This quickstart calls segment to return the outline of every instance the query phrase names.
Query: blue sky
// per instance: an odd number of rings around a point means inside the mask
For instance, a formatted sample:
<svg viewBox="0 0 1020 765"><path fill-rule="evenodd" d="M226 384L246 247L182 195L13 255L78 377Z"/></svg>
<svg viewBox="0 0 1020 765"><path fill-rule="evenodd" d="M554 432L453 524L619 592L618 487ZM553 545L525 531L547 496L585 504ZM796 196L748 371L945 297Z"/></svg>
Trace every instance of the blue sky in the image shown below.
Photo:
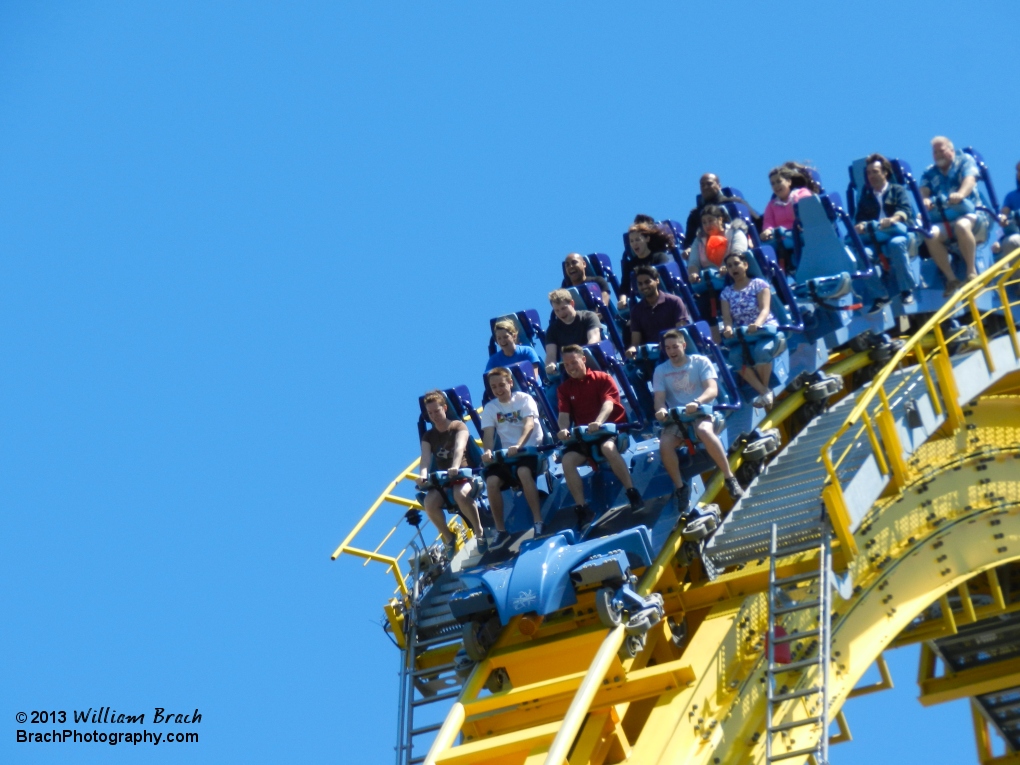
<svg viewBox="0 0 1020 765"><path fill-rule="evenodd" d="M1011 188L1018 106L1009 74L1018 10L1009 2L952 3L610 4L131 3L12 2L0 6L0 520L0 638L4 659L0 712L7 726L1 759L11 762L106 762L115 756L101 746L13 744L16 712L40 709L201 710L200 744L132 750L131 761L248 762L391 761L398 656L377 625L390 582L350 561L329 562L329 554L379 491L416 454L415 397L428 388L466 382L477 390L490 316L542 304L567 251L619 254L620 234L636 212L685 219L701 173L711 169L763 207L769 167L791 158L814 162L831 189L844 189L848 162L875 149L925 166L930 137L940 132L984 152L1002 192ZM974 759L966 706L924 711L913 701L915 662L902 652L893 662L897 690L847 707L856 743L833 750L833 762L902 762L955 763Z"/></svg>

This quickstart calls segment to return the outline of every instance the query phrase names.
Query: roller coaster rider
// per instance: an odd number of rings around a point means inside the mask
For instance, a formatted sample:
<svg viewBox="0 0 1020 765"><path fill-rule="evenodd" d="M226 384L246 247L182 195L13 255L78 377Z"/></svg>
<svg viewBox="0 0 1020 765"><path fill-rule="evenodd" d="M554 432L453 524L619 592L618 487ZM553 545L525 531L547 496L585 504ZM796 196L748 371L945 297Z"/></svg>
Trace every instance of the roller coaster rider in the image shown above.
<svg viewBox="0 0 1020 765"><path fill-rule="evenodd" d="M424 403L427 416L433 427L426 431L422 437L419 479L416 484L419 490L426 492L422 505L431 522L441 533L444 545L450 556L455 551L456 539L445 521L444 509L454 502L473 530L480 552L485 550L486 544L475 499L478 493L478 486L470 477L458 478L441 488L430 480L430 471L445 471L470 467L467 450L470 435L465 423L447 418L448 403L444 394L437 389L424 394Z"/></svg>
<svg viewBox="0 0 1020 765"><path fill-rule="evenodd" d="M716 320L719 315L718 291L711 278L702 279L702 272L711 269L722 270L726 256L732 253L742 253L748 251L749 243L746 224L740 219L731 222L725 209L716 205L708 205L703 208L698 232L688 253L688 277L694 291L697 308L702 318L709 322L714 342L720 342Z"/></svg>
<svg viewBox="0 0 1020 765"><path fill-rule="evenodd" d="M577 310L571 293L565 289L558 289L549 293L549 300L552 306L554 315L546 332L546 369L549 374L556 373L556 364L564 347L571 345L585 345L597 342L601 339L601 323L597 314L591 311Z"/></svg>
<svg viewBox="0 0 1020 765"><path fill-rule="evenodd" d="M630 345L625 351L626 358L631 359L628 374L631 378L642 406L647 411L651 410L651 401L648 391L655 362L636 358L638 347L644 343L656 343L661 332L691 324L690 312L681 298L660 289L660 276L655 267L650 265L639 265L634 270L637 287L642 299L634 301L631 306L629 323L630 333Z"/></svg>
<svg viewBox="0 0 1020 765"><path fill-rule="evenodd" d="M893 182L893 169L889 160L882 155L875 153L866 158L866 172L867 184L862 192L855 216L855 227L866 243L873 243L876 254L880 252L884 257L883 267L893 272L903 305L914 302L913 292L918 286L911 270L909 261L911 244L906 226L915 215L907 191L903 186ZM887 299L877 299L871 310L876 310L886 303Z"/></svg>
<svg viewBox="0 0 1020 765"><path fill-rule="evenodd" d="M610 287L607 281L600 276L587 274L587 264L583 256L578 253L569 253L563 261L564 276L561 288L578 287L586 283L594 283L599 286L603 304L608 305L611 298Z"/></svg>
<svg viewBox="0 0 1020 765"><path fill-rule="evenodd" d="M715 423L710 406L718 394L718 374L708 358L698 354L687 355L685 335L675 329L663 335L663 345L668 359L656 367L653 376L655 418L665 424L660 437L660 458L664 468L673 482L679 511L682 517L689 508L691 488L681 475L677 449L688 441L689 435L698 439L724 476L725 487L733 499L738 499L744 494L730 467L725 448L715 431ZM671 410L676 410L676 416L670 422Z"/></svg>
<svg viewBox="0 0 1020 765"><path fill-rule="evenodd" d="M681 248L687 252L693 247L702 222L703 210L709 205L720 206L727 202L734 202L742 204L748 209L752 222L757 228L761 228L762 218L745 199L735 196L728 196L724 193L717 175L713 173L704 173L699 180L700 194L697 205L690 212L687 219L684 237Z"/></svg>
<svg viewBox="0 0 1020 765"><path fill-rule="evenodd" d="M787 163L772 169L769 173L769 179L774 195L767 205L763 214L761 240L774 244L780 264L788 274L793 273L797 264L793 262L794 248L792 234L796 222L794 205L803 198L811 195L814 190L803 169L793 163Z"/></svg>
<svg viewBox="0 0 1020 765"><path fill-rule="evenodd" d="M990 223L987 214L975 208L982 204L976 185L981 172L972 157L962 151L958 156L951 140L944 136L936 136L931 142L934 162L923 174L919 189L925 206L931 212L939 212L941 219L937 234L927 241L927 248L946 281L944 296L949 297L964 284L956 276L952 268L946 242L956 240L966 268L966 281L976 276L976 245L987 238Z"/></svg>
<svg viewBox="0 0 1020 765"><path fill-rule="evenodd" d="M502 489L518 487L522 489L532 514L535 537L542 535L541 499L534 479L539 471L539 458L534 450L542 442L543 434L536 402L528 393L513 390L513 378L509 369L498 367L488 372L486 378L494 398L485 404L481 416L483 447L482 461L485 466L484 476L486 481L489 504L497 531L492 547L499 547L508 540L509 536L505 529ZM497 435L506 457L497 460L493 451Z"/></svg>
<svg viewBox="0 0 1020 765"><path fill-rule="evenodd" d="M1016 166L1016 176L1017 188L1009 192L1004 199L999 215L999 221L1003 228L1003 235L1001 240L993 245L992 249L994 253L1005 255L1020 247L1020 209L1020 162Z"/></svg>
<svg viewBox="0 0 1020 765"><path fill-rule="evenodd" d="M527 360L537 367L541 364L537 353L530 345L517 345L518 331L514 322L504 319L495 322L493 329L495 342L499 349L490 357L485 370L487 372L497 367L505 366Z"/></svg>
<svg viewBox="0 0 1020 765"><path fill-rule="evenodd" d="M647 216L639 215L628 230L628 242L630 254L625 253L621 265L620 283L623 287L624 293L618 301L618 308L622 310L626 307L628 301L626 293L629 289L631 274L638 265L663 265L672 261L672 256L667 252L676 245L672 234L668 229L661 228L652 221L646 220Z"/></svg>
<svg viewBox="0 0 1020 765"><path fill-rule="evenodd" d="M623 485L633 511L643 509L643 500L633 484L630 472L616 445L616 430L602 429L605 423L621 425L627 422L627 416L621 402L619 390L611 375L604 372L588 369L584 349L576 345L567 345L562 351L564 369L567 376L557 389L559 431L557 436L565 445L561 460L565 482L574 501L580 521L590 519L592 512L585 499L583 481L577 469L587 462L595 465L597 456L604 458L615 476ZM604 434L590 440L574 437L571 426L585 429L587 435Z"/></svg>
<svg viewBox="0 0 1020 765"><path fill-rule="evenodd" d="M772 370L772 360L785 346L785 337L777 329L778 323L770 309L771 295L769 285L761 278L748 278L749 258L748 254L732 254L726 257L725 266L734 283L724 288L720 296L723 319L722 336L730 348L729 362L758 394L753 403L755 407L771 409L773 402L773 394L769 386Z"/></svg>

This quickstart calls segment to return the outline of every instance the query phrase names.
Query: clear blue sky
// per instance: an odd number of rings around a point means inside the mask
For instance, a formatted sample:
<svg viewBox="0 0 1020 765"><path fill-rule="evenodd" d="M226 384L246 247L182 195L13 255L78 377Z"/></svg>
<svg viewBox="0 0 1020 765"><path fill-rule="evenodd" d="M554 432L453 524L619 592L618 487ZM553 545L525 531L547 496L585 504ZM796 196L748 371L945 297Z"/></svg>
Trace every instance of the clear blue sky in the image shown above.
<svg viewBox="0 0 1020 765"><path fill-rule="evenodd" d="M329 554L387 481L416 454L415 397L429 387L466 382L477 390L491 315L542 304L569 250L620 252L620 234L636 212L685 219L701 173L711 169L763 207L769 167L791 158L813 161L832 189L844 189L848 162L875 149L925 166L930 138L939 132L984 151L1002 191L1011 188L1018 106L1012 71L1019 8L1012 2L706 4L680 3L77 3L8 1L0 7L0 607L2 754L4 762L322 762L389 763L393 754L397 655L377 625L390 582L350 561L329 562ZM856 743L834 750L833 763L969 763L974 758L966 708L920 710L910 656L893 662L898 692L848 707ZM107 746L14 744L17 711L108 706L124 711L202 710L201 743L112 754Z"/></svg>

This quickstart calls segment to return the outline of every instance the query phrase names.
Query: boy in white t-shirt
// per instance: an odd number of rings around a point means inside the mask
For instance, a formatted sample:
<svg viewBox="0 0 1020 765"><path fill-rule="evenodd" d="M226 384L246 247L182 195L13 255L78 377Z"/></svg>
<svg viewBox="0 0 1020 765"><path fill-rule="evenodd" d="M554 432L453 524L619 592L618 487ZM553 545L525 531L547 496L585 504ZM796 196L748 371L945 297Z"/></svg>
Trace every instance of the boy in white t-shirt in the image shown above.
<svg viewBox="0 0 1020 765"><path fill-rule="evenodd" d="M529 394L513 390L512 372L503 367L496 367L487 373L488 384L495 397L484 406L481 417L483 432L483 463L486 467L483 474L486 480L489 502L497 532L492 547L505 543L509 536L505 529L502 489L520 487L532 512L536 537L543 533L540 499L535 481L535 475L538 471L538 458L534 455L518 455L519 450L529 447L536 447L542 442L543 434L536 402ZM515 459L511 462L494 462L493 449L496 434L508 456Z"/></svg>
<svg viewBox="0 0 1020 765"><path fill-rule="evenodd" d="M718 394L717 372L707 357L696 354L687 355L684 334L672 329L663 336L663 343L668 360L654 368L653 385L655 416L661 423L667 421L669 408L681 408L689 415L695 415L702 405L711 403ZM672 421L664 428L660 437L660 460L675 486L679 511L683 514L687 511L690 500L690 486L683 481L676 450L684 441L684 427ZM712 417L702 416L694 421L694 429L709 455L723 473L727 490L736 499L743 495L742 490L730 467L723 444L715 432Z"/></svg>

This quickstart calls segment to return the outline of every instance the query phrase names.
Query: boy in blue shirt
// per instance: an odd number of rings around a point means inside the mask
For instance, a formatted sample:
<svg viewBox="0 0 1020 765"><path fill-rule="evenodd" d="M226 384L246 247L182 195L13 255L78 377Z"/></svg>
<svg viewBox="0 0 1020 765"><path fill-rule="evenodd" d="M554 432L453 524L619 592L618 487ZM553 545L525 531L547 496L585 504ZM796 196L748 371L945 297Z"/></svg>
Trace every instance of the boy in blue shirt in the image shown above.
<svg viewBox="0 0 1020 765"><path fill-rule="evenodd" d="M518 331L514 322L506 319L501 319L494 324L494 337L499 350L491 356L484 371L488 372L497 367L506 367L517 362L528 361L535 365L536 369L540 367L540 360L535 350L530 346L517 344Z"/></svg>

